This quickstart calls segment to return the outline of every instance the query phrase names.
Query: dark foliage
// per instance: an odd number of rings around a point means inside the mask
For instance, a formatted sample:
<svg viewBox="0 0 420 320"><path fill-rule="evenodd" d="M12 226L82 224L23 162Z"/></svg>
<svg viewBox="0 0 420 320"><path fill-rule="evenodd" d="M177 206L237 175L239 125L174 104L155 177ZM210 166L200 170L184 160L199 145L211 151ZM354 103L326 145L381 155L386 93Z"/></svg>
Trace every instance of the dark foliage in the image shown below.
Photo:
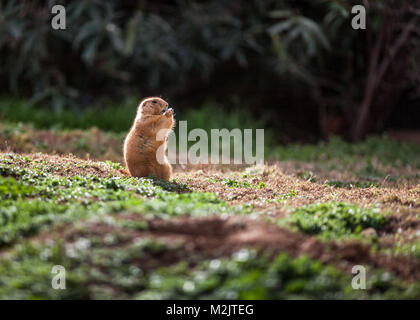
<svg viewBox="0 0 420 320"><path fill-rule="evenodd" d="M354 0L343 1L335 0L281 1L270 0L232 1L125 1L75 0L71 1L2 1L0 9L0 82L3 93L31 97L31 103L52 106L56 111L66 108L78 109L101 104L108 98L119 102L122 97L161 94L180 105L194 107L208 100L213 100L226 107L239 106L254 114L263 112L273 125L293 137L304 131L315 135L342 134L357 140L363 137L366 132L382 131L389 116L402 98L412 100L418 97L419 71L419 0L364 1L368 11L368 30L352 30L351 25L351 7L361 2ZM67 30L53 30L50 25L52 4L63 3L67 13Z"/></svg>

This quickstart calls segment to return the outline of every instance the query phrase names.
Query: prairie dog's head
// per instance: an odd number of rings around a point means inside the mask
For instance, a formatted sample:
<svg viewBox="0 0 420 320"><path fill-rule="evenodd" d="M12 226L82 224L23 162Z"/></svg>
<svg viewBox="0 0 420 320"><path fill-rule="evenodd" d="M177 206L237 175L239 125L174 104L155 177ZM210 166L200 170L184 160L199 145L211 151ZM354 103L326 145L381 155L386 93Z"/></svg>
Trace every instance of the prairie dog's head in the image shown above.
<svg viewBox="0 0 420 320"><path fill-rule="evenodd" d="M140 113L148 115L159 115L163 114L167 109L168 111L168 103L164 100L158 97L151 97L143 100L140 104L138 110L139 115Z"/></svg>

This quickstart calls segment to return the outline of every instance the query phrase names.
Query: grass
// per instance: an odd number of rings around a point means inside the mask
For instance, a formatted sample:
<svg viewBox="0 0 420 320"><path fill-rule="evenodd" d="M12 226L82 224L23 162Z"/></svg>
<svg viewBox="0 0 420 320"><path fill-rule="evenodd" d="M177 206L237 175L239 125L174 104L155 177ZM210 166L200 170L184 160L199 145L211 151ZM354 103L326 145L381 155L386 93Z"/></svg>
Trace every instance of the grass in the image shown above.
<svg viewBox="0 0 420 320"><path fill-rule="evenodd" d="M337 139L311 146L280 146L273 149L271 155L282 160L269 165L244 168L225 167L175 168L175 180L168 182L147 178L129 178L121 161L121 143L123 134L104 132L97 129L70 130L57 126L46 131L36 129L37 125L0 123L0 149L18 152L0 153L0 279L0 298L51 299L153 299L254 299L373 299L394 299L419 298L419 202L419 169L420 150L417 146L395 143L385 137L373 137L355 146ZM352 275L349 271L355 263L364 265L368 268L367 290L352 290L351 285ZM53 265L64 265L67 273L67 290L52 290L51 285ZM355 259L324 260L325 256L331 255L340 257L349 253L341 247L353 249ZM375 235L366 236L362 231L373 228ZM228 125L230 120L221 120L214 116L213 121ZM71 152L87 160L61 155ZM246 120L239 117L238 122L247 125ZM275 221L278 225L268 224L267 220Z"/></svg>
<svg viewBox="0 0 420 320"><path fill-rule="evenodd" d="M375 137L373 136L366 139L364 142L355 144L346 142L337 137L333 137L327 142L321 142L315 145L298 145L276 146L271 155L281 160L294 160L306 162L326 161L339 158L344 165L349 162L360 161L364 162L365 166L361 174L368 175L374 175L378 173L373 167L372 162L373 157L383 164L389 164L399 166L403 166L407 165L419 169L420 167L420 159L418 156L420 153L420 146L414 144L397 142L389 139L385 136L381 137Z"/></svg>
<svg viewBox="0 0 420 320"><path fill-rule="evenodd" d="M361 232L368 228L373 228L378 231L385 226L387 221L385 216L381 214L379 209L372 209L360 208L359 206L346 203L318 203L294 209L290 217L286 219L281 220L282 224L288 223L298 228L299 231L311 235L317 235L324 239L330 240L333 239L347 238L356 236L360 236Z"/></svg>
<svg viewBox="0 0 420 320"><path fill-rule="evenodd" d="M395 255L413 257L417 259L420 259L420 240L417 239L416 241L412 242L406 242L396 241L392 247L392 248L383 251L390 254Z"/></svg>
<svg viewBox="0 0 420 320"><path fill-rule="evenodd" d="M24 100L4 97L0 99L0 119L2 122L31 124L35 129L51 129L57 131L73 129L82 129L87 130L93 127L99 128L101 130L117 134L124 133L128 131L134 120L139 102L138 98L132 97L128 98L120 104L100 106L100 109L90 108L75 111L71 109L53 110L40 106L34 106ZM196 128L204 129L210 135L211 129L221 129L226 128L230 130L235 128L248 129L257 129L266 128L265 124L267 119L258 119L248 114L244 113L238 108L234 109L230 111L222 110L220 106L211 102L207 102L198 108L185 110L172 106L177 114L176 120L187 121L189 131ZM270 130L266 130L265 139L266 145L271 145L273 135Z"/></svg>
<svg viewBox="0 0 420 320"><path fill-rule="evenodd" d="M306 257L292 258L285 254L280 254L274 260L259 255L253 250L242 249L229 258L206 260L193 267L189 267L185 262L151 271L142 268L141 262L145 259L152 260L164 252L169 252L177 250L177 244L171 246L154 241L140 239L123 248L115 249L118 240L108 240L107 245L92 238L79 238L71 244L54 244L41 246L25 245L19 246L9 259L0 261L0 298L25 299L216 299L338 299L371 298L403 299L418 298L420 294L420 285L400 282L391 275L376 270L369 279L366 290L355 291L351 287L351 277L330 266L321 264ZM51 269L53 265L66 265L66 290L55 290L51 288Z"/></svg>
<svg viewBox="0 0 420 320"><path fill-rule="evenodd" d="M101 106L100 111L94 108L76 111L68 109L58 111L32 105L22 100L0 98L0 138L4 139L13 149L63 153L70 152L80 156L89 155L97 159L110 160L114 162L121 162L121 147L123 139L133 123L139 101L134 98L130 98L118 105ZM179 111L175 107L177 124L174 130L177 136L175 143L179 146L179 121L187 121L188 132L196 128L204 129L211 138L211 129L253 129L253 142L255 138L255 129L265 129L264 137L265 145L268 151L274 142L272 130L266 128L264 119L256 119L252 115L244 114L238 109L227 112L221 110L220 106L213 103L206 103L199 108ZM41 134L42 138L35 137L31 132L37 134L40 129L47 130L47 134ZM189 148L197 142L187 140ZM233 150L233 139L230 139L231 150ZM253 154L257 146L253 143ZM209 138L209 149L212 143ZM218 148L222 149L222 143Z"/></svg>
<svg viewBox="0 0 420 320"><path fill-rule="evenodd" d="M61 177L42 171L43 165L37 165L32 169L16 167L17 160L28 162L25 158L10 154L0 157L0 212L2 217L0 227L0 245L10 244L23 237L32 235L46 227L56 223L73 221L93 215L128 210L157 217L170 217L182 215L195 216L205 216L215 212L227 214L246 212L243 206L230 207L213 193L207 193L189 192L188 186L174 182L168 182L144 178L140 179L119 177L99 178L95 176L83 176Z"/></svg>
<svg viewBox="0 0 420 320"><path fill-rule="evenodd" d="M342 181L333 180L325 182L327 185L336 187L341 188L348 188L350 189L354 187L359 188L369 188L373 186L378 187L379 185L380 184L369 181L360 182L354 181Z"/></svg>
<svg viewBox="0 0 420 320"><path fill-rule="evenodd" d="M47 130L38 130L33 124L0 122L0 148L3 150L11 150L19 152L36 152L66 154L70 153L84 158L89 157L105 161L122 162L122 144L125 133L104 132L94 128L83 130L79 129L71 130L67 129L51 128Z"/></svg>
<svg viewBox="0 0 420 320"><path fill-rule="evenodd" d="M270 261L264 257L258 257L255 251L244 249L234 254L230 259L213 260L206 262L191 270L185 264L176 267L162 269L150 276L149 281L151 288L136 297L142 299L247 299L328 299L377 298L400 299L419 296L419 287L408 285L397 285L392 277L381 277L382 272L377 272L371 279L366 293L354 291L349 284L349 277L333 267L323 265L304 256L295 259L285 254L280 254Z"/></svg>
<svg viewBox="0 0 420 320"><path fill-rule="evenodd" d="M73 110L69 109L57 110L52 110L48 108L33 105L25 100L4 97L0 99L0 119L6 122L15 122L30 123L37 129L52 129L56 130L71 129L89 129L94 126L105 131L118 133L123 132L129 129L135 116L138 103L138 99L130 98L117 106L113 105L102 106L100 112L94 108L83 110ZM117 107L118 112L115 112Z"/></svg>
<svg viewBox="0 0 420 320"><path fill-rule="evenodd" d="M231 178L224 178L223 180L215 178L210 180L211 182L220 183L221 183L234 189L237 188L251 188L260 189L266 187L265 183L261 181L254 184L248 181L241 181L235 180Z"/></svg>
<svg viewBox="0 0 420 320"><path fill-rule="evenodd" d="M292 198L296 197L296 195L297 195L295 190L291 190L291 191L285 194L280 195L280 198L279 196L278 201L282 201Z"/></svg>
<svg viewBox="0 0 420 320"><path fill-rule="evenodd" d="M369 186L375 186L385 183L399 183L407 181L415 182L420 176L418 172L420 165L420 146L404 143L397 143L385 137L370 137L366 141L356 144L347 143L338 138L333 138L329 141L313 145L290 145L273 147L271 143L266 139L265 147L266 159L271 160L280 159L280 164L292 162L294 173L303 180L308 180L312 182L327 183L340 187L356 187L365 188ZM125 133L106 132L93 128L83 130L79 129L71 130L67 129L51 128L46 131L37 129L31 124L1 122L0 127L0 149L18 152L38 152L64 154L71 153L79 157L104 161L115 168L123 162L122 155L122 144ZM192 123L189 128L193 128Z"/></svg>

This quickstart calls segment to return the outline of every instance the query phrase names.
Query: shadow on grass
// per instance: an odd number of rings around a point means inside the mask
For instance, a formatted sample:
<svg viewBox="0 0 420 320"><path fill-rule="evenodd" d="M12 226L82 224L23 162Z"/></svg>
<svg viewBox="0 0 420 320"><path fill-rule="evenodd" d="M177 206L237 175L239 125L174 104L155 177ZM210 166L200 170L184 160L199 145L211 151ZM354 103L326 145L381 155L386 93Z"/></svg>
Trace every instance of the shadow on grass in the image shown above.
<svg viewBox="0 0 420 320"><path fill-rule="evenodd" d="M192 191L189 186L183 183L177 182L175 179L171 181L167 181L159 179L158 179L153 175L146 177L151 180L151 181L154 186L158 186L162 188L166 191L180 193L188 193Z"/></svg>

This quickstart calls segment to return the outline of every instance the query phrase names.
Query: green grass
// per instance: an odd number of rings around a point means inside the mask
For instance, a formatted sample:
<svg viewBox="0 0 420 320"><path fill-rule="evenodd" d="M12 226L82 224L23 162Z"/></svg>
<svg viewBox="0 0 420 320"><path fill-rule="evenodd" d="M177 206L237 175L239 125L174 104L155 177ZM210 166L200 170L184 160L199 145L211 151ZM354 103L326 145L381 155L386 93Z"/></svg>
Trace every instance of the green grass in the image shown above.
<svg viewBox="0 0 420 320"><path fill-rule="evenodd" d="M59 111L39 106L34 106L29 101L12 98L2 97L0 100L0 120L7 122L16 123L20 122L27 123L31 123L36 129L88 129L92 127L96 127L102 130L119 133L128 131L132 124L140 101L138 98L132 97L128 98L119 104L110 104L103 106L99 109L94 107L78 110L67 108ZM210 134L211 129L221 129L226 128L230 130L236 128L262 129L265 128L266 119L256 119L238 108L227 111L223 109L218 105L212 102L208 102L196 108L187 110L173 106L177 115L176 120L179 121L184 120L188 121L188 129L201 128ZM271 138L266 134L266 141Z"/></svg>
<svg viewBox="0 0 420 320"><path fill-rule="evenodd" d="M28 101L2 97L0 101L0 119L5 127L0 133L6 138L22 136L25 126L19 124L29 125L37 129L48 129L58 133L65 133L69 130L76 129L88 130L94 127L106 132L110 137L122 140L130 128L134 120L139 100L132 97L127 99L119 104L110 104L97 108L93 107L80 110L68 108L60 110L53 110L40 106L31 105ZM177 136L176 143L178 147L179 141L178 133L179 121L187 121L188 132L196 128L205 130L209 138L209 149L212 145L211 136L211 129L253 129L253 154L256 150L255 139L255 129L264 129L265 152L269 151L274 143L274 135L273 130L266 127L266 119L256 119L253 115L242 112L239 108L228 110L223 109L215 103L209 102L192 109L174 108L176 113L175 119L177 123L174 130ZM95 154L88 137L80 137L72 149ZM48 145L40 143L36 146L41 151L48 151ZM197 142L187 141L189 148ZM233 139L230 139L231 151L233 153ZM219 148L223 147L220 143Z"/></svg>
<svg viewBox="0 0 420 320"><path fill-rule="evenodd" d="M297 171L297 176L303 180L305 180L311 182L317 182L318 180L318 178L314 175L312 171L299 171L298 173Z"/></svg>
<svg viewBox="0 0 420 320"><path fill-rule="evenodd" d="M92 176L59 177L44 171L54 169L45 163L33 163L31 169L17 167L18 160L30 164L31 160L25 157L7 155L0 160L0 245L10 245L21 239L50 229L51 225L78 223L82 218L84 222L74 225L76 231L71 242L65 239L40 243L22 242L11 248L6 259L0 259L0 298L17 299L289 299L297 298L320 299L365 299L369 298L406 299L420 297L420 287L416 284L408 284L383 271L373 270L369 273L367 290L352 290L351 285L351 275L303 256L296 258L281 253L274 259L259 255L254 250L242 249L232 256L211 260L203 260L193 265L186 263L191 256L183 243L166 243L148 238L132 239L128 234L129 230L140 231L148 230L147 218L160 218L167 219L182 215L199 216L213 214L231 214L248 212L242 207L230 207L213 194L190 192L188 186L173 182L118 177L100 178ZM328 238L337 238L357 234L366 227L380 228L387 221L373 209L362 209L357 206L339 203L310 205L296 209L288 221L305 233L315 234ZM66 290L55 290L51 288L52 270L53 265L61 265L66 267ZM102 237L90 232L85 226L92 222L106 224L116 229ZM162 257L167 254L174 254L183 262L163 267ZM142 215L145 220L134 220L118 219L118 215L124 212ZM294 197L297 193L292 190L284 197ZM103 165L113 167L109 162Z"/></svg>
<svg viewBox="0 0 420 320"><path fill-rule="evenodd" d="M111 104L104 106L99 110L92 108L81 110L68 109L58 110L52 110L48 108L33 105L25 100L4 97L0 99L0 118L8 122L16 122L31 123L35 128L42 129L46 129L53 128L57 130L66 129L88 129L94 126L105 131L118 132L126 131L130 128L136 113L136 109L139 102L133 98L128 99L117 106Z"/></svg>
<svg viewBox="0 0 420 320"><path fill-rule="evenodd" d="M344 203L339 203L333 202L331 203L318 203L296 208L292 212L290 217L280 221L281 225L290 225L296 228L303 233L311 235L317 235L321 238L327 240L353 237L357 237L364 229L371 228L378 230L385 226L387 221L385 216L381 213L379 209L373 208L361 208L356 205Z"/></svg>
<svg viewBox="0 0 420 320"><path fill-rule="evenodd" d="M396 282L392 276L383 277L384 272L378 271L373 273L368 281L366 292L352 290L350 277L331 266L327 266L303 256L294 259L285 254L280 254L273 261L257 255L253 250L243 249L235 254L229 259L221 259L205 262L192 270L185 265L160 270L149 277L149 283L154 286L148 291L137 296L137 298L166 299L303 299L341 299L364 298L384 298L403 299L409 297L418 297L420 287Z"/></svg>
<svg viewBox="0 0 420 320"><path fill-rule="evenodd" d="M150 254L157 254L165 250L172 250L167 245L149 240L140 239L125 247L118 248L114 247L121 240L110 235L105 242L96 237L82 238L77 239L74 243L65 245L59 243L48 246L18 245L15 255L11 258L0 262L0 268L2 275L0 282L0 299L69 299L106 298L106 289L111 290L112 285L120 290L118 298L125 298L127 293L141 290L144 285L143 270L135 266L132 262L141 259ZM52 275L51 271L53 265L61 265L66 267L66 290L54 290L51 286ZM112 295L108 293L108 298Z"/></svg>
<svg viewBox="0 0 420 320"><path fill-rule="evenodd" d="M285 201L285 200L293 198L297 196L297 194L295 190L291 190L289 193L280 195L280 196L277 200L280 202Z"/></svg>
<svg viewBox="0 0 420 320"><path fill-rule="evenodd" d="M240 181L229 178L220 179L216 178L213 178L209 181L212 182L217 183L221 183L233 189L238 188L250 188L261 189L267 186L265 183L261 181L257 183L251 183L248 181Z"/></svg>
<svg viewBox="0 0 420 320"><path fill-rule="evenodd" d="M326 182L326 185L335 187L340 188L346 188L350 189L354 187L357 188L369 188L373 186L376 187L380 186L378 185L380 184L369 181L358 182L352 181L342 181L334 180L330 180Z"/></svg>
<svg viewBox="0 0 420 320"><path fill-rule="evenodd" d="M107 160L107 161L101 163L103 164L107 167L118 170L123 168L121 164L117 163Z"/></svg>
<svg viewBox="0 0 420 320"><path fill-rule="evenodd" d="M367 278L367 290L353 290L351 286L351 275L339 271L333 267L309 259L305 257L293 258L285 254L280 254L274 259L258 256L255 251L244 249L237 252L231 257L204 261L192 268L183 262L172 266L160 268L153 271L144 270L139 262L143 260L154 261L165 252L173 252L180 249L180 244L168 245L151 240L140 239L123 248L115 247L119 239L109 240L105 243L92 237L76 239L72 244L28 245L19 245L9 259L0 261L0 299L183 299L343 299L366 298L411 299L420 297L420 285L398 281L391 274L380 271L370 272ZM52 270L53 265L61 265L66 267L66 290L55 290L51 288Z"/></svg>
<svg viewBox="0 0 420 320"><path fill-rule="evenodd" d="M397 240L390 249L385 249L384 252L393 255L414 257L416 259L420 259L420 239L416 237L416 239L410 242L406 243ZM420 236L420 232L419 234L416 236Z"/></svg>
<svg viewBox="0 0 420 320"><path fill-rule="evenodd" d="M95 215L120 212L125 210L151 217L165 218L183 215L194 216L203 216L216 213L221 214L230 214L245 213L250 210L244 206L231 207L219 199L215 194L209 193L190 192L188 186L174 182L168 182L146 178L123 178L119 177L99 178L95 176L84 176L62 177L44 172L45 165L41 164L32 169L22 168L13 164L20 156L10 159L10 155L0 160L0 246L10 244L23 237L35 234L46 227L56 223L73 221Z"/></svg>
<svg viewBox="0 0 420 320"><path fill-rule="evenodd" d="M313 298L318 299L387 298L391 299L420 298L419 286L415 283L409 284L388 273L376 269L369 271L367 290L356 291L351 288L351 275L304 257L293 258L284 254L274 257L262 256L251 250L243 249L232 256L210 260L206 257L192 255L187 243L165 243L152 238L130 238L130 232L152 234L149 219L172 219L178 217L222 216L248 214L252 212L248 205L230 206L215 194L194 192L188 186L176 181L167 182L150 178L137 179L125 177L99 177L90 175L56 176L57 172L63 173L68 165L88 167L88 163L72 164L33 161L28 157L10 154L0 156L0 247L5 257L0 259L0 298L62 299L76 298L199 299L272 299ZM334 138L327 142L311 146L286 146L276 148L272 154L282 159L321 163L339 159L336 169L356 164L355 176L347 181L326 180L327 185L339 188L360 188L379 187L387 174L378 162L398 168L409 167L420 168L420 148L412 145L396 143L384 137L376 137L355 145ZM292 209L289 217L276 220L278 224L308 235L314 235L325 241L333 240L362 239L361 233L368 227L380 231L387 223L387 217L375 207L363 208L353 204L332 202L315 204ZM231 188L245 188L252 192L267 185L257 179L263 172L253 175L245 169L244 173L210 180ZM48 238L53 228L58 226L68 229L79 228L71 242L65 237L60 241L47 241L39 244L26 238L38 235ZM65 265L67 272L67 290L52 290L51 285L51 269L53 265ZM2 123L2 137L16 137L18 142L31 134L21 125ZM217 121L229 128L229 124L249 125L248 121L233 114L232 119L221 120L208 109L204 113L210 120L201 124L211 127ZM389 250L391 255L410 255L419 258L418 243L402 244L397 243ZM301 190L274 189L272 202L276 205L301 196ZM85 131L72 148L92 152L101 147L89 142L90 132ZM98 236L83 228L99 222L116 231ZM106 170L120 170L123 166L104 157L104 161L97 164ZM58 135L71 133L65 128L80 125L69 120L68 124L58 124L54 130ZM309 171L302 171L297 174L302 179L317 183L321 179ZM169 266L161 258L168 254L176 256L181 263ZM200 110L195 110L187 116L200 126ZM53 118L41 119L37 125L50 127ZM134 215L140 219L121 218L126 214ZM95 155L105 155L105 149L97 151ZM105 120L103 128L109 129ZM49 147L38 144L40 149ZM123 137L114 133L113 137Z"/></svg>
<svg viewBox="0 0 420 320"><path fill-rule="evenodd" d="M349 143L337 137L333 137L329 141L311 145L297 145L299 144L275 147L270 155L281 160L294 160L306 162L325 161L334 159L338 159L344 164L350 162L366 161L365 169L360 174L365 176L370 175L381 175L381 173L375 172L371 162L373 158L384 164L400 166L410 165L416 168L420 168L420 146L415 144L397 142L389 139L385 136L381 137L375 137L373 136L360 143Z"/></svg>

